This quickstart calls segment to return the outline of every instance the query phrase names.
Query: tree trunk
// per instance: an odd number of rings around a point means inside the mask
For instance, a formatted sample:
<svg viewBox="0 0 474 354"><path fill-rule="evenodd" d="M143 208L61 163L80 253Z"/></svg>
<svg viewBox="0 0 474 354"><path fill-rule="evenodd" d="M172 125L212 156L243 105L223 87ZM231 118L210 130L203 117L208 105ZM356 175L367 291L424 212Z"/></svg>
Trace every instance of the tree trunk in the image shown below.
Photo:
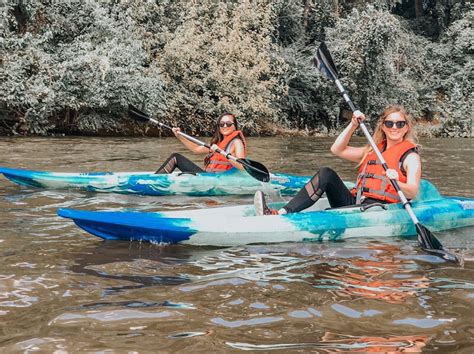
<svg viewBox="0 0 474 354"><path fill-rule="evenodd" d="M10 10L13 14L17 23L18 27L18 32L22 34L26 33L27 27L27 16L20 2L20 5L16 5Z"/></svg>
<svg viewBox="0 0 474 354"><path fill-rule="evenodd" d="M423 4L423 0L415 0L415 12L416 18L422 17L424 15Z"/></svg>
<svg viewBox="0 0 474 354"><path fill-rule="evenodd" d="M308 18L310 10L311 4L311 0L304 0L304 4L303 19L303 25L305 30L307 30L308 24Z"/></svg>

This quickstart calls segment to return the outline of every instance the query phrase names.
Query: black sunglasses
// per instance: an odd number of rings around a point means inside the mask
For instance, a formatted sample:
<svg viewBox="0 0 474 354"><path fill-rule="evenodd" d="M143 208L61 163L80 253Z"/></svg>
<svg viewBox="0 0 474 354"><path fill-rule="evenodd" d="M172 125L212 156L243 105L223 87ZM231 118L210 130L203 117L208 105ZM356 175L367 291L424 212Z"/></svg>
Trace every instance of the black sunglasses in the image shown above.
<svg viewBox="0 0 474 354"><path fill-rule="evenodd" d="M405 126L407 122L405 121L394 121L386 120L382 123L388 128L393 128L395 124L396 128L400 129L404 127L406 127Z"/></svg>
<svg viewBox="0 0 474 354"><path fill-rule="evenodd" d="M223 128L224 127L230 127L235 124L233 123L235 122L221 122L220 121L219 126Z"/></svg>

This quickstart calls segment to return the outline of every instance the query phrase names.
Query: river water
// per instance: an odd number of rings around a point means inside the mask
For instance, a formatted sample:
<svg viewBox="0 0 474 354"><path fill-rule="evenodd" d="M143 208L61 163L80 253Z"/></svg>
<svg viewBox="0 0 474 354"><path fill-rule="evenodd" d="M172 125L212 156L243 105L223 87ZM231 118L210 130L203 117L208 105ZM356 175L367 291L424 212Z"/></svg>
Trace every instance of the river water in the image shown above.
<svg viewBox="0 0 474 354"><path fill-rule="evenodd" d="M19 187L0 176L0 352L106 352L277 351L346 352L387 351L431 351L469 353L474 352L474 227L437 234L443 245L464 255L464 264L460 266L445 263L420 251L415 240L372 238L334 242L243 246L230 248L213 248L173 245L161 246L135 242L104 242L82 231L69 221L56 216L56 208L165 210L209 207L251 202L252 197L151 197L48 190ZM167 155L176 150L191 156L175 139L139 138L0 138L0 166L65 172L108 171L145 171L155 169ZM319 166L329 166L339 171L345 180L354 180L355 167L333 157L328 152L333 138L249 138L251 158L265 164L269 170L311 175ZM433 182L443 194L473 197L474 139L431 139L422 142L423 176Z"/></svg>

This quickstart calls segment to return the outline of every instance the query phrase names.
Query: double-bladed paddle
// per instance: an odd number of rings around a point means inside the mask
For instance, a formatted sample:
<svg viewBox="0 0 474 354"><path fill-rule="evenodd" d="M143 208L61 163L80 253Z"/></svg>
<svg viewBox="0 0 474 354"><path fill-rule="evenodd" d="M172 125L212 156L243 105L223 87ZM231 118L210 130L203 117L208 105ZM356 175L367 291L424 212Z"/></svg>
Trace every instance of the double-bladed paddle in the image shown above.
<svg viewBox="0 0 474 354"><path fill-rule="evenodd" d="M448 261L458 263L459 261L455 255L445 250L439 240L434 236L432 232L420 223L413 211L409 202L400 188L396 179L389 179L397 192L404 207L415 225L418 236L418 242L422 249L426 252L440 257ZM319 47L314 58L314 64L324 75L334 81L340 93L353 112L357 110L338 78L338 73L335 66L328 49L323 41ZM374 152L375 152L385 171L389 168L386 162L366 127L364 123L360 121L360 127L368 140Z"/></svg>
<svg viewBox="0 0 474 354"><path fill-rule="evenodd" d="M270 182L270 175L268 169L262 164L256 161L251 160L247 159L237 158L221 149L215 151L228 158L227 159L235 161L241 164L248 173L253 177L260 181L265 182ZM165 128L172 130L173 128L152 118L147 114L141 111L137 108L130 104L129 103L128 112L129 116L133 119L137 121L144 122L151 122ZM188 140L198 145L211 149L211 146L197 139L182 132L177 133L182 136Z"/></svg>

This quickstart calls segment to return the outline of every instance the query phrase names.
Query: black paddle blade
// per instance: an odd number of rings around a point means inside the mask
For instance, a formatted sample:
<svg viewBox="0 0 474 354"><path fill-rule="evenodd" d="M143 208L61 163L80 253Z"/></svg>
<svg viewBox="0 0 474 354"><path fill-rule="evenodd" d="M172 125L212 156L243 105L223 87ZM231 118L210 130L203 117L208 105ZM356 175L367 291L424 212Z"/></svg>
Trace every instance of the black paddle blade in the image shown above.
<svg viewBox="0 0 474 354"><path fill-rule="evenodd" d="M323 41L316 52L316 56L312 59L315 65L323 74L329 78L334 81L338 78L338 73L335 65L325 43Z"/></svg>
<svg viewBox="0 0 474 354"><path fill-rule="evenodd" d="M453 254L445 250L439 240L432 234L430 230L429 230L419 223L415 224L418 236L418 241L423 250L428 253L439 257L447 261L455 263L459 263L459 259Z"/></svg>
<svg viewBox="0 0 474 354"><path fill-rule="evenodd" d="M269 182L270 180L270 175L268 169L262 164L256 161L251 160L247 159L237 159L237 162L241 163L247 172L253 177L263 182Z"/></svg>
<svg viewBox="0 0 474 354"><path fill-rule="evenodd" d="M150 119L150 117L145 113L141 111L137 108L130 104L128 106L128 113L129 117L137 121L144 122L148 122Z"/></svg>
<svg viewBox="0 0 474 354"><path fill-rule="evenodd" d="M431 249L442 250L443 248L442 244L439 241L428 229L419 223L415 224L418 236L418 239L420 246L427 249Z"/></svg>

